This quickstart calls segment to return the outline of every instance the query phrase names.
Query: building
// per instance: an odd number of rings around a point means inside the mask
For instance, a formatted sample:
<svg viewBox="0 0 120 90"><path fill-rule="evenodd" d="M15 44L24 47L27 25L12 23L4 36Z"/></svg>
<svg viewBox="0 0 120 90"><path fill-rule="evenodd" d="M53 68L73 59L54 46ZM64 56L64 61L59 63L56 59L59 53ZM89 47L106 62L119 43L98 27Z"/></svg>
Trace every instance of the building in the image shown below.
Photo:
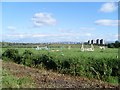
<svg viewBox="0 0 120 90"><path fill-rule="evenodd" d="M105 43L104 39L101 39L100 41L100 45L104 45Z"/></svg>
<svg viewBox="0 0 120 90"><path fill-rule="evenodd" d="M97 46L98 45L100 44L100 40L98 38L96 41Z"/></svg>
<svg viewBox="0 0 120 90"><path fill-rule="evenodd" d="M91 44L91 40L88 40L88 44Z"/></svg>
<svg viewBox="0 0 120 90"><path fill-rule="evenodd" d="M91 40L91 44L95 44L95 40Z"/></svg>
<svg viewBox="0 0 120 90"><path fill-rule="evenodd" d="M88 40L87 44L93 44L100 45L104 45L105 44L105 40L103 39L97 39L95 40Z"/></svg>

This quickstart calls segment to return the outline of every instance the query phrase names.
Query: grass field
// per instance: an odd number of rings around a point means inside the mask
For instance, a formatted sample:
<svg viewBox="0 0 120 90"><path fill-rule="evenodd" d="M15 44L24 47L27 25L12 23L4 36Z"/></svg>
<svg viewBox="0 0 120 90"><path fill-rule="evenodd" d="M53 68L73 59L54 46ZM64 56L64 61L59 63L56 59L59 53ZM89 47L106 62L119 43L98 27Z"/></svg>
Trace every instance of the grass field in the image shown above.
<svg viewBox="0 0 120 90"><path fill-rule="evenodd" d="M35 48L9 48L11 49L17 49L19 52L20 56L24 56L23 53L27 50L31 51L34 55L35 57L39 57L39 56L44 54L45 55L49 56L48 58L56 63L58 68L57 70L58 72L67 74L83 76L90 78L94 78L105 81L116 84L118 84L120 79L119 75L120 73L120 62L117 57L118 55L118 49L112 48L106 48L106 49L101 51L97 46L95 49L95 51L91 52L86 52L88 51L82 52L81 53L80 48L70 48L72 49L64 48L51 48L48 50L36 50ZM5 52L8 48L2 48L2 52ZM29 59L33 58L33 56L29 56L32 57L30 58ZM44 59L43 56L42 58ZM30 63L29 60L28 62ZM32 62L31 65L32 67ZM27 58L26 60L28 60ZM68 68L67 66L68 64Z"/></svg>
<svg viewBox="0 0 120 90"><path fill-rule="evenodd" d="M29 50L36 54L46 54L53 55L60 58L57 59L65 57L66 58L76 58L80 59L78 58L85 59L90 57L99 58L116 58L117 55L118 57L118 49L112 48L105 48L107 49L102 52L101 51L99 48L95 48L95 51L93 52L86 52L88 51L84 52L82 52L81 53L80 48L71 48L70 50L66 48L63 48L62 50L59 48L50 48L49 52L48 50L35 50L35 48L15 48L18 49L20 54L22 54L25 50ZM3 48L2 51L3 52L8 49L10 48ZM51 50L60 50L58 52L54 51L53 53ZM14 47L13 49L15 49Z"/></svg>

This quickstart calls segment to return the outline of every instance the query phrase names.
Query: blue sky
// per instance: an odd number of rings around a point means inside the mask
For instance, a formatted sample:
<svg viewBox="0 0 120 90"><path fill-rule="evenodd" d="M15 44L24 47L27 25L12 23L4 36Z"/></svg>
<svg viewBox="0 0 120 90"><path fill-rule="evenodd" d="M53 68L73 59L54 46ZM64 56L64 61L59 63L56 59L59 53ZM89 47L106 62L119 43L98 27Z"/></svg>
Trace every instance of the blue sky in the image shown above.
<svg viewBox="0 0 120 90"><path fill-rule="evenodd" d="M107 41L114 41L118 39L118 9L117 3L111 2L73 2L55 2L27 2L6 2L2 3L2 39L3 41L16 42L48 42L69 41L75 41L82 42L86 41L90 39L95 39L99 38L99 39L103 38Z"/></svg>

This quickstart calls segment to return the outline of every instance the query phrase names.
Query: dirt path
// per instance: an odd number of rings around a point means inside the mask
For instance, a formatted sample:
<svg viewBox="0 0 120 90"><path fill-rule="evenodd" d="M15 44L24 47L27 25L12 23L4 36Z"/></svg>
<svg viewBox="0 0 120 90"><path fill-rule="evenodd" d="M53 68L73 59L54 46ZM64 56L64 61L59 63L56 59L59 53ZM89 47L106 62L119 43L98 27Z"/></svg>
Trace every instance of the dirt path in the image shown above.
<svg viewBox="0 0 120 90"><path fill-rule="evenodd" d="M30 76L31 78L32 79L33 79L36 84L36 88L114 88L117 86L110 84L100 81L94 79L90 80L86 78L80 77L73 77L68 75L60 74L50 71L44 70L39 70L34 68L26 67L22 65L19 65L11 62L7 63L9 62L3 62L2 64L3 68L7 69L8 70L14 75L17 77Z"/></svg>

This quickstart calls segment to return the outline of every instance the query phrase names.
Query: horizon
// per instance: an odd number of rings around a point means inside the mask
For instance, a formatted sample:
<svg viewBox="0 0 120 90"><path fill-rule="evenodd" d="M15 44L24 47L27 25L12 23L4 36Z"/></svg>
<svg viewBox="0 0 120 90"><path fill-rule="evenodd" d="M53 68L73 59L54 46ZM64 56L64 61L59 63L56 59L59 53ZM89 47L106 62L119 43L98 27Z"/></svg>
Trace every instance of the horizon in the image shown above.
<svg viewBox="0 0 120 90"><path fill-rule="evenodd" d="M27 43L37 44L41 43L39 44L48 43L55 43L59 44L64 43L69 43L67 44L73 43L77 44L78 43L82 44L83 43L88 43L89 40L84 42L74 41L62 41L56 42L58 41L52 42L53 41L49 42L11 42L7 41L9 42L3 41L0 42L1 43ZM112 43L116 43L114 42L119 41L120 42L119 40L113 41L105 41L104 39L105 44ZM94 45L96 42L96 40L93 41L95 41ZM100 38L99 40L101 40Z"/></svg>
<svg viewBox="0 0 120 90"><path fill-rule="evenodd" d="M21 42L30 43L51 42L85 42L89 40L95 39L102 38L107 41L114 41L118 40L118 12L118 6L117 2L76 2L72 3L68 2L21 2L3 2L2 5L2 9L3 23L2 37L2 41L9 42Z"/></svg>

